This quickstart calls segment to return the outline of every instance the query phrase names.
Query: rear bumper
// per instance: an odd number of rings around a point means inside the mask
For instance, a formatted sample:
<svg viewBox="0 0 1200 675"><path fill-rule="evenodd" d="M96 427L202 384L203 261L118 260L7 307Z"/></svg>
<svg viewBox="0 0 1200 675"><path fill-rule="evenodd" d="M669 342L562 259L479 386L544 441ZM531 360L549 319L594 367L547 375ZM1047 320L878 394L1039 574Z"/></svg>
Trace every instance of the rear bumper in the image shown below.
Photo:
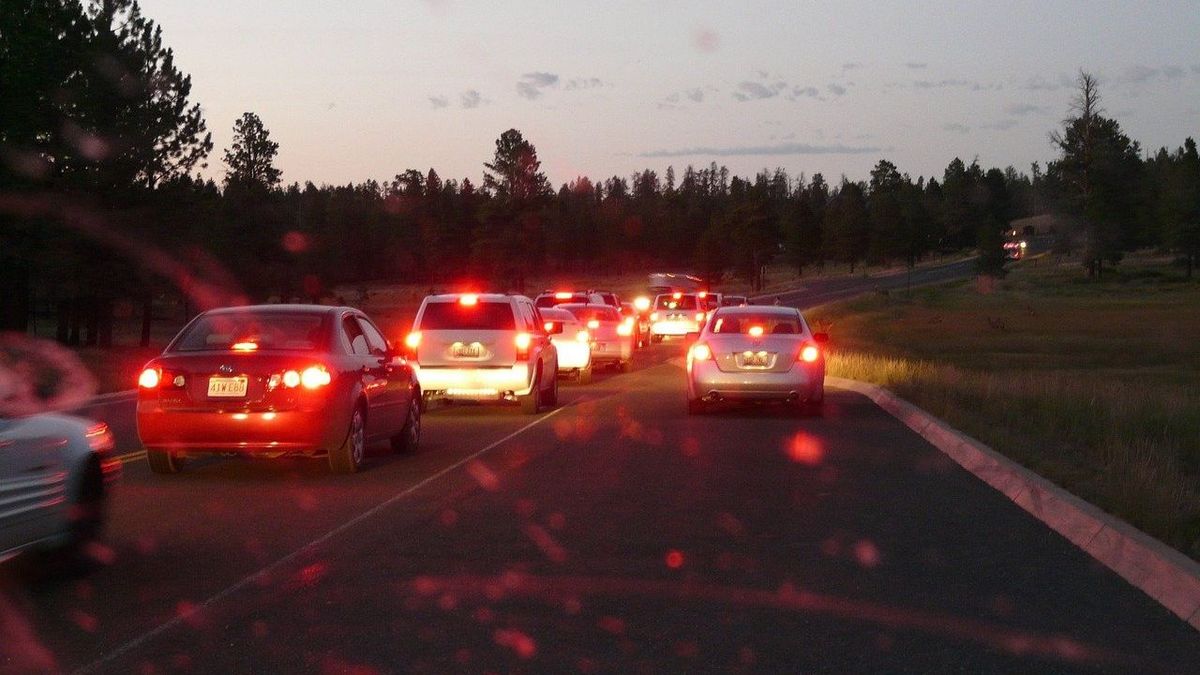
<svg viewBox="0 0 1200 675"><path fill-rule="evenodd" d="M633 339L631 335L630 337L623 337L616 341L607 341L603 343L604 347L599 349L593 342L592 357L592 361L609 363L613 362L626 361L631 360L633 349Z"/></svg>
<svg viewBox="0 0 1200 675"><path fill-rule="evenodd" d="M349 427L349 409L340 410L330 407L278 412L242 412L232 411L164 410L154 401L139 401L137 413L138 433L143 445L149 449L196 452L292 452L315 453L336 447L342 443Z"/></svg>
<svg viewBox="0 0 1200 675"><path fill-rule="evenodd" d="M532 374L528 364L522 363L505 368L422 367L413 365L422 390L425 394L435 398L483 401L502 400L509 396L527 395L532 389L531 379Z"/></svg>
<svg viewBox="0 0 1200 675"><path fill-rule="evenodd" d="M793 366L789 371L781 373L755 372L723 372L711 361L692 363L688 378L688 399L714 398L729 400L797 400L808 401L821 400L823 396L824 366Z"/></svg>
<svg viewBox="0 0 1200 675"><path fill-rule="evenodd" d="M652 323L650 329L651 335L674 336L684 336L688 333L699 332L700 328L699 323L693 320L665 320Z"/></svg>

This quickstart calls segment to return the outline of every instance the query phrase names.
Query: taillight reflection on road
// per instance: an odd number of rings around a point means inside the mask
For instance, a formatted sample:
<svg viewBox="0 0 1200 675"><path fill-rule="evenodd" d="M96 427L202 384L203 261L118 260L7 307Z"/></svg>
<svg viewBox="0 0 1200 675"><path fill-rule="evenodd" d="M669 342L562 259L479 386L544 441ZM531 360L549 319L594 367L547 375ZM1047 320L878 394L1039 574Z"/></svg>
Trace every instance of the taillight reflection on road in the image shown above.
<svg viewBox="0 0 1200 675"><path fill-rule="evenodd" d="M792 461L811 466L819 465L823 460L825 452L822 441L819 437L803 432L798 432L785 441L785 452Z"/></svg>

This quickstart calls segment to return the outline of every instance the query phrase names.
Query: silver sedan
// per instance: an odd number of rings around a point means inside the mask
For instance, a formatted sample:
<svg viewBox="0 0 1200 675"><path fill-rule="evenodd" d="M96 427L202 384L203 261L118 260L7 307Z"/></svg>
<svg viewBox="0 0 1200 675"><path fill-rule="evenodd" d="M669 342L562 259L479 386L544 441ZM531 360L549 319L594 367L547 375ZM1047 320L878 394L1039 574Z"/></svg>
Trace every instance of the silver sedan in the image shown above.
<svg viewBox="0 0 1200 675"><path fill-rule="evenodd" d="M699 333L688 334L690 345L686 360L688 413L701 415L710 405L723 401L776 401L788 403L808 412L819 414L824 398L825 354L826 334L812 332L798 309L772 306L721 307L711 315Z"/></svg>

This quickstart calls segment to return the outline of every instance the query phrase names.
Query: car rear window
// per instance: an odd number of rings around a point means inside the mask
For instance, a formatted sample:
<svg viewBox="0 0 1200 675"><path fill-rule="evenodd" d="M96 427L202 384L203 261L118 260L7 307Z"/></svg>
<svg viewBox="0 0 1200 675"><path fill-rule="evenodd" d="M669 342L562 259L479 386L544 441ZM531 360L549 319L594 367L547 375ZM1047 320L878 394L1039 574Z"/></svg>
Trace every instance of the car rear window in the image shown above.
<svg viewBox="0 0 1200 675"><path fill-rule="evenodd" d="M565 308L573 314L579 321L584 322L592 320L596 320L608 322L619 322L621 319L619 314L615 308L605 307L597 307L571 306Z"/></svg>
<svg viewBox="0 0 1200 675"><path fill-rule="evenodd" d="M266 351L270 350L313 351L325 347L327 332L325 315L312 313L250 312L240 313L222 313L202 316L189 326L170 350L179 352L235 350L240 351Z"/></svg>
<svg viewBox="0 0 1200 675"><path fill-rule="evenodd" d="M458 302L432 302L426 305L418 327L422 330L515 330L515 319L511 304L507 302L487 301L482 300L473 305L464 305Z"/></svg>
<svg viewBox="0 0 1200 675"><path fill-rule="evenodd" d="M697 309L697 298L693 295L683 295L679 298L675 298L670 295L664 295L657 298L655 308L661 310L693 310Z"/></svg>
<svg viewBox="0 0 1200 675"><path fill-rule="evenodd" d="M760 327L764 335L779 334L797 335L803 332L798 318L777 314L732 314L718 315L712 323L711 332L718 334L749 334L752 327Z"/></svg>

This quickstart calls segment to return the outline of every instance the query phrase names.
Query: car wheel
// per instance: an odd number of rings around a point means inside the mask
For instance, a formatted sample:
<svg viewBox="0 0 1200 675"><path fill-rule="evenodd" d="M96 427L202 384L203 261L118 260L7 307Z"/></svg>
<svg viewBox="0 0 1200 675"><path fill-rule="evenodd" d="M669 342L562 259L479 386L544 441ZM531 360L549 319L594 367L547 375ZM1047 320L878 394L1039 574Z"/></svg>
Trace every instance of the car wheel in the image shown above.
<svg viewBox="0 0 1200 675"><path fill-rule="evenodd" d="M66 566L64 573L80 573L88 571L95 566L96 560L88 554L92 544L98 540L103 526L105 500L103 474L98 464L89 461L80 485L80 491L76 498L70 505L68 512L69 523L68 530L69 538L63 546L50 552L57 562Z"/></svg>
<svg viewBox="0 0 1200 675"><path fill-rule="evenodd" d="M522 412L526 414L536 414L540 411L541 397L541 382L542 372L540 363L536 370L530 393L519 397Z"/></svg>
<svg viewBox="0 0 1200 675"><path fill-rule="evenodd" d="M704 415L707 411L707 406L705 402L699 399L689 399L687 403L687 411L689 415Z"/></svg>
<svg viewBox="0 0 1200 675"><path fill-rule="evenodd" d="M651 338L651 342L655 344L661 343L663 340L663 336L661 335L652 335Z"/></svg>
<svg viewBox="0 0 1200 675"><path fill-rule="evenodd" d="M623 373L628 373L631 368L631 364L629 360L626 360L618 362L617 367L618 372Z"/></svg>
<svg viewBox="0 0 1200 675"><path fill-rule="evenodd" d="M578 371L578 381L580 385L588 385L592 382L593 369L591 365Z"/></svg>
<svg viewBox="0 0 1200 675"><path fill-rule="evenodd" d="M335 473L347 474L357 472L361 466L365 455L365 415L361 406L356 406L353 412L346 438L341 446L329 452L328 458L331 470Z"/></svg>
<svg viewBox="0 0 1200 675"><path fill-rule="evenodd" d="M153 472L159 474L174 474L179 472L181 468L181 459L175 454L167 450L147 449L147 460Z"/></svg>
<svg viewBox="0 0 1200 675"><path fill-rule="evenodd" d="M391 449L397 453L415 452L419 446L421 435L421 403L419 397L414 396L410 403L405 425L399 434L391 438Z"/></svg>
<svg viewBox="0 0 1200 675"><path fill-rule="evenodd" d="M548 393L547 393L545 402L547 407L554 407L558 405L558 392L559 388L558 381L559 378L557 376L551 379L552 384Z"/></svg>

